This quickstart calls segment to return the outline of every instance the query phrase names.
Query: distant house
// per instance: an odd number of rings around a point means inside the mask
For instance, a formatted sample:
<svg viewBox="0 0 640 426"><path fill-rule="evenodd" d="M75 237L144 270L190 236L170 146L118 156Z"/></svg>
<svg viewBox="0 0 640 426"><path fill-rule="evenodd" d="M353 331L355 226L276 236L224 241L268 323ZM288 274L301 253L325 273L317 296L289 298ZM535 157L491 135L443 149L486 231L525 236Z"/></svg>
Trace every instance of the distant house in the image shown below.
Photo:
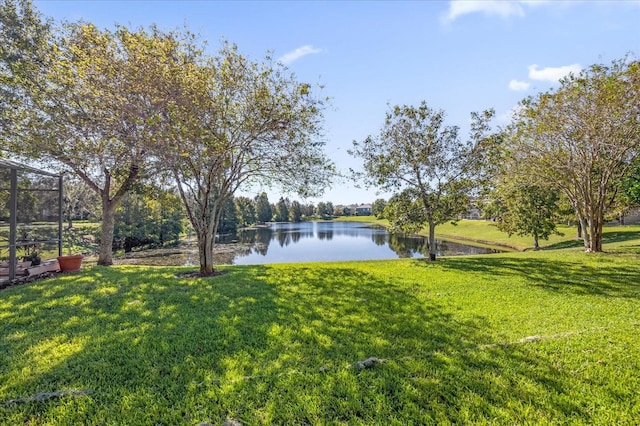
<svg viewBox="0 0 640 426"><path fill-rule="evenodd" d="M371 204L363 204L361 205L356 207L356 215L361 216L366 216L371 215L371 208L372 208Z"/></svg>
<svg viewBox="0 0 640 426"><path fill-rule="evenodd" d="M460 216L459 215L459 219L474 220L478 220L482 219L482 213L480 209L474 206L472 207L471 207L467 213Z"/></svg>

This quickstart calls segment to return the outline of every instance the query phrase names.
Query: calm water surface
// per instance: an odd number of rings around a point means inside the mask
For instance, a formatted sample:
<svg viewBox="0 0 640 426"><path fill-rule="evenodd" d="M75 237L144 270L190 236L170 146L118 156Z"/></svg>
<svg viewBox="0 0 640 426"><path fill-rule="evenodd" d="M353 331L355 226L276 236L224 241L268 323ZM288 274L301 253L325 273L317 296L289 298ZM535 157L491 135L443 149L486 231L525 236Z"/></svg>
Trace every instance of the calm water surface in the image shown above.
<svg viewBox="0 0 640 426"><path fill-rule="evenodd" d="M391 234L384 229L371 227L364 223L352 222L303 222L301 223L277 223L264 228L245 230L232 237L226 237L223 241L231 241L253 245L247 252L237 254L231 262L236 265L322 261L371 260L401 258L419 258L428 256L428 246L427 239L419 236L407 236ZM494 253L497 251L446 241L436 241L437 256Z"/></svg>

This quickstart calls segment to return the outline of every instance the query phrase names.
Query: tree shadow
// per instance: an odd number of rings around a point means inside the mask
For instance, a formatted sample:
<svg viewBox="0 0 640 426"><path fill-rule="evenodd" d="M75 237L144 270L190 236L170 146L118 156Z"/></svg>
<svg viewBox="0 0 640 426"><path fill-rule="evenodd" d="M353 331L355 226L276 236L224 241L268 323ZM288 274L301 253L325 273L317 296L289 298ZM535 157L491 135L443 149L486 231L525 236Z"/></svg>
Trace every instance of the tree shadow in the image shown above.
<svg viewBox="0 0 640 426"><path fill-rule="evenodd" d="M629 229L628 230L608 231L603 234L603 244L620 243L639 239L639 234L637 230ZM582 239L575 239L573 240L563 241L546 246L542 249L547 250L554 250L585 247Z"/></svg>
<svg viewBox="0 0 640 426"><path fill-rule="evenodd" d="M495 256L473 257L442 259L440 263L443 269L450 269L472 274L477 273L490 274L496 276L511 275L526 279L528 285L558 292L571 292L578 295L596 295L610 297L638 299L640 295L640 265L635 264L621 269L616 262L602 257L598 263L592 265L581 262L575 262L545 259L533 256L529 257L509 257Z"/></svg>
<svg viewBox="0 0 640 426"><path fill-rule="evenodd" d="M566 397L569 372L557 370L554 362L527 345L481 347L496 338L482 316L458 316L452 308L425 294L420 279L404 285L357 268L333 266L236 267L222 277L177 280L172 269L147 267L93 268L80 274L9 290L3 296L12 309L2 308L0 372L6 379L0 387L0 402L20 396L62 389L88 389L91 394L72 399L4 406L0 421L12 422L103 423L118 422L184 424L237 418L245 424L392 423L464 423L471 412L487 421L521 419L524 406L533 419L570 419L586 415L583 405ZM442 262L442 267L471 272L494 268L502 274L520 274L528 265L503 259L484 258ZM376 356L383 362L371 369L357 369L357 361ZM559 271L543 284L551 288L563 284ZM606 290L621 297L632 297L630 287ZM553 265L542 263L541 277L553 272ZM595 283L582 287L575 283L576 290L595 292ZM541 392L549 396L543 401L537 398ZM593 271L580 273L585 280Z"/></svg>

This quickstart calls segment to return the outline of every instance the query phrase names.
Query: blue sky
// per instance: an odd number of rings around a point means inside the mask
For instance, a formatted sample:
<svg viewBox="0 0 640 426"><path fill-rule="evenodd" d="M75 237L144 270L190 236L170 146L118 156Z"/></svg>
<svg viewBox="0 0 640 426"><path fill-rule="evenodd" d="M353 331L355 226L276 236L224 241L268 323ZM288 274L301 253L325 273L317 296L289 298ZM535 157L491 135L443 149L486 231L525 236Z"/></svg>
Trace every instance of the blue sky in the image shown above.
<svg viewBox="0 0 640 426"><path fill-rule="evenodd" d="M615 1L357 1L67 1L46 0L33 2L40 13L58 20L84 20L110 29L117 23L133 27L146 27L154 23L166 31L186 27L207 41L212 53L218 48L221 38L237 44L241 53L259 61L268 52L286 63L299 80L324 85L323 95L332 98L331 108L325 113L327 154L341 171L360 167L360 161L346 154L353 140L362 140L368 135L378 133L389 105L403 104L418 105L423 99L433 108L446 110L447 124L461 126L461 137L466 138L470 112L491 108L496 110L496 125L506 124L510 111L525 97L557 86L557 80L570 71L577 71L595 63L608 63L629 53L640 56L640 0ZM330 201L335 204L368 203L379 197L388 198L388 194L377 195L375 189L357 189L349 180L337 182L320 198L309 201ZM276 188L251 188L250 195L265 189L273 203L281 195Z"/></svg>

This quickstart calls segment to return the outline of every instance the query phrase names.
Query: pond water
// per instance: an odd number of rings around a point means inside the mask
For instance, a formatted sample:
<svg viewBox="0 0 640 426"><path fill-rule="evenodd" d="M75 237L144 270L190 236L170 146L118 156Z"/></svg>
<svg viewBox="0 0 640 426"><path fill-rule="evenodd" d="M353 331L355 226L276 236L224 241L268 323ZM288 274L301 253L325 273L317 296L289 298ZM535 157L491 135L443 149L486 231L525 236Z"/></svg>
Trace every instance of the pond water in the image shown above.
<svg viewBox="0 0 640 426"><path fill-rule="evenodd" d="M238 265L276 263L325 261L368 260L400 258L420 258L428 256L428 243L426 237L391 234L384 229L372 227L364 223L354 222L302 222L300 223L276 223L264 228L243 230L236 235L224 237L221 242L230 242L242 245L246 250L237 250L231 262ZM496 253L495 250L471 246L449 241L436 241L437 256Z"/></svg>

